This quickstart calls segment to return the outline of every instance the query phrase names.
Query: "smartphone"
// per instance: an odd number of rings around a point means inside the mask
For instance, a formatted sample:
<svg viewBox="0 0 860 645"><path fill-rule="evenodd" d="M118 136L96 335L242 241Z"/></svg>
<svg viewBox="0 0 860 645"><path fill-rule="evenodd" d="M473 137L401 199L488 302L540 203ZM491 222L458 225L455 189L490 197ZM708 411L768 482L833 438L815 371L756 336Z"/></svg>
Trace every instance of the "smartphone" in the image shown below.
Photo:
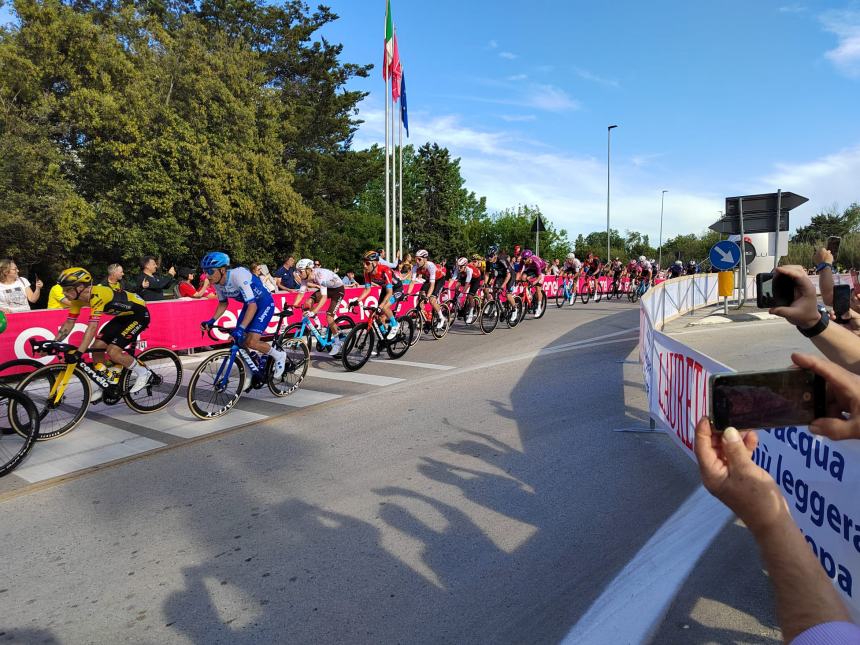
<svg viewBox="0 0 860 645"><path fill-rule="evenodd" d="M841 237L837 236L829 236L826 247L828 251L832 254L834 263L836 261L839 249L841 242Z"/></svg>
<svg viewBox="0 0 860 645"><path fill-rule="evenodd" d="M825 416L825 380L809 370L791 368L777 370L712 374L709 380L709 415L714 429L720 432L731 426L740 429L809 425L814 419Z"/></svg>
<svg viewBox="0 0 860 645"><path fill-rule="evenodd" d="M760 273L756 275L756 299L758 308L769 309L773 307L786 306L790 305L795 299L795 289L793 279L789 276L783 274L765 273Z"/></svg>
<svg viewBox="0 0 860 645"><path fill-rule="evenodd" d="M838 321L843 315L847 314L850 308L850 299L852 288L848 285L843 285L834 285L833 304L833 309Z"/></svg>

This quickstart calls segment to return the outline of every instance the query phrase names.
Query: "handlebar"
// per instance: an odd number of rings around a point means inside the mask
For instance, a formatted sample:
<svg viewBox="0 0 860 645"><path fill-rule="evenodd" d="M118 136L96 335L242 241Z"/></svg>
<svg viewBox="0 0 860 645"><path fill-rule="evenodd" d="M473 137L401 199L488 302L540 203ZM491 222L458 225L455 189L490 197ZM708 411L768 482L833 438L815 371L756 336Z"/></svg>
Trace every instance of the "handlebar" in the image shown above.
<svg viewBox="0 0 860 645"><path fill-rule="evenodd" d="M29 339L29 343L34 352L55 356L77 350L77 347L73 345L56 341L48 340L43 340ZM84 353L89 353L89 349Z"/></svg>

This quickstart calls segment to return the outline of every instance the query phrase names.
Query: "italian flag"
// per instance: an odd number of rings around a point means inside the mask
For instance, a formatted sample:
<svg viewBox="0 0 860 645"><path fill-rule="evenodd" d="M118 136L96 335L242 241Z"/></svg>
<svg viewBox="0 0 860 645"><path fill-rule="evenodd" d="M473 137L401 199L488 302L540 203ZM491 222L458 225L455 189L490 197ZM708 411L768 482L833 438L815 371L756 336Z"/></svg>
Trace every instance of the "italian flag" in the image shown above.
<svg viewBox="0 0 860 645"><path fill-rule="evenodd" d="M384 59L382 72L384 80L388 80L389 76L392 72L391 68L395 58L394 31L390 7L390 0L387 0L386 5L385 35L384 52Z"/></svg>

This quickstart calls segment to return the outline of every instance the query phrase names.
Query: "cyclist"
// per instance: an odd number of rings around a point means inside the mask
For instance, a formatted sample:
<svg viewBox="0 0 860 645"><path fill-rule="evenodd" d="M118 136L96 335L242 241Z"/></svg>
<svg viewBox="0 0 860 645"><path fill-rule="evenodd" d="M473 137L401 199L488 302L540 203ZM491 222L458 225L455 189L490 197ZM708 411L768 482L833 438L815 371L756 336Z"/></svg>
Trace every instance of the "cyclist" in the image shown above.
<svg viewBox="0 0 860 645"><path fill-rule="evenodd" d="M681 260L676 260L669 268L667 278L670 279L679 277L684 274L684 269L683 264Z"/></svg>
<svg viewBox="0 0 860 645"><path fill-rule="evenodd" d="M695 260L691 259L688 263L686 270L686 275L694 275L699 273L699 268Z"/></svg>
<svg viewBox="0 0 860 645"><path fill-rule="evenodd" d="M515 283L513 279L515 272L509 257L504 253L499 253L499 247L494 244L489 247L486 254L486 270L485 297L490 298L489 287L492 286L504 293L511 310L511 322L515 322L517 317L517 309L513 294Z"/></svg>
<svg viewBox="0 0 860 645"><path fill-rule="evenodd" d="M214 315L209 319L200 324L203 329L210 329L226 310L229 297L238 300L244 304L237 318L237 324L230 334L238 345L271 356L274 361L273 377L278 380L284 373L286 362L286 353L261 340L261 336L266 329L275 311L274 301L271 294L259 278L248 269L240 266L229 268L230 262L229 256L223 252L213 251L203 257L200 264L207 276L210 284L214 287L218 302Z"/></svg>
<svg viewBox="0 0 860 645"><path fill-rule="evenodd" d="M538 305L543 299L542 283L547 264L543 259L533 253L529 248L522 252L522 263L521 268L517 275L517 280L521 280L525 276L535 286L536 296L533 306L536 309Z"/></svg>
<svg viewBox="0 0 860 645"><path fill-rule="evenodd" d="M390 307L403 297L403 285L401 280L393 273L391 268L382 262L379 251L371 250L363 254L364 276L365 288L361 295L349 303L350 309L359 301L364 300L370 292L373 285L380 286L379 307L390 325L386 338L390 340L395 338L399 330L399 325Z"/></svg>
<svg viewBox="0 0 860 645"><path fill-rule="evenodd" d="M430 304L439 317L437 324L437 329L445 329L445 315L439 304L438 298L444 286L446 271L443 265L437 265L429 260L429 254L427 250L421 249L415 253L415 264L412 268L413 279L420 278L424 281L419 292L427 294Z"/></svg>
<svg viewBox="0 0 860 645"><path fill-rule="evenodd" d="M474 313L474 297L481 283L481 269L474 263L470 263L466 257L461 257L457 260L456 267L456 271L452 277L460 283L461 287L468 287L466 302L466 310L464 313L464 318L467 322L471 319Z"/></svg>
<svg viewBox="0 0 860 645"><path fill-rule="evenodd" d="M612 294L618 294L621 279L624 267L619 257L615 257L610 266L610 271L612 275Z"/></svg>
<svg viewBox="0 0 860 645"><path fill-rule="evenodd" d="M90 272L80 266L64 270L60 275L58 281L68 302L69 316L59 329L55 341L63 341L72 332L82 307L90 306L90 315L87 327L76 351L67 354L74 360L81 361L83 353L92 349L94 363L104 363L105 352L112 362L131 370L135 379L129 391L135 393L143 389L151 380L151 372L132 356L123 351L149 326L150 316L144 300L134 293L101 285L94 285ZM100 319L103 314L115 316L97 335ZM98 401L103 393L102 388L95 388L91 400Z"/></svg>
<svg viewBox="0 0 860 645"><path fill-rule="evenodd" d="M640 294L644 294L646 292L650 285L652 274L652 265L645 256L639 256L640 282L639 288Z"/></svg>
<svg viewBox="0 0 860 645"><path fill-rule="evenodd" d="M571 288L571 292L570 301L573 302L578 292L579 277L582 270L582 263L576 256L574 252L567 253L567 255L561 269L561 274L562 278L570 276L574 279Z"/></svg>
<svg viewBox="0 0 860 645"><path fill-rule="evenodd" d="M296 265L296 277L300 283L300 288L293 304L294 308L298 306L308 289L315 289L310 297L310 302L314 304L311 309L312 314L316 315L322 307L323 301L327 299L326 318L333 341L328 355L335 356L340 354L343 340L341 336L341 331L335 321L335 313L336 309L344 297L344 284L340 277L332 271L321 267L315 267L312 259L303 258Z"/></svg>

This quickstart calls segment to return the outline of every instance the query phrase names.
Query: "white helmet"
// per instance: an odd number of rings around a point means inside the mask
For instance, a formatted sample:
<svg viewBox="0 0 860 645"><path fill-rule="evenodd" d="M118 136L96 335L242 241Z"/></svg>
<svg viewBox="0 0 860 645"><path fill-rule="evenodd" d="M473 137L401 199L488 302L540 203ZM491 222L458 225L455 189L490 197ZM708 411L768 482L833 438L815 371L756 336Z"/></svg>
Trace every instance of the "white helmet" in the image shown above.
<svg viewBox="0 0 860 645"><path fill-rule="evenodd" d="M466 267L468 263L468 259L465 257L460 257L457 261L457 266L460 267Z"/></svg>
<svg viewBox="0 0 860 645"><path fill-rule="evenodd" d="M646 257L643 255L641 256L639 256L638 261L640 262L644 262L646 261Z"/></svg>
<svg viewBox="0 0 860 645"><path fill-rule="evenodd" d="M420 249L415 254L416 258L427 258L430 256L429 255L428 251L424 249Z"/></svg>
<svg viewBox="0 0 860 645"><path fill-rule="evenodd" d="M571 261L576 259L575 253L573 252L571 252L567 254L566 259Z"/></svg>
<svg viewBox="0 0 860 645"><path fill-rule="evenodd" d="M683 265L682 261L678 260L676 260L674 264L677 266L681 266Z"/></svg>
<svg viewBox="0 0 860 645"><path fill-rule="evenodd" d="M299 270L309 269L313 267L313 261L310 259L304 258L299 260L295 267Z"/></svg>

